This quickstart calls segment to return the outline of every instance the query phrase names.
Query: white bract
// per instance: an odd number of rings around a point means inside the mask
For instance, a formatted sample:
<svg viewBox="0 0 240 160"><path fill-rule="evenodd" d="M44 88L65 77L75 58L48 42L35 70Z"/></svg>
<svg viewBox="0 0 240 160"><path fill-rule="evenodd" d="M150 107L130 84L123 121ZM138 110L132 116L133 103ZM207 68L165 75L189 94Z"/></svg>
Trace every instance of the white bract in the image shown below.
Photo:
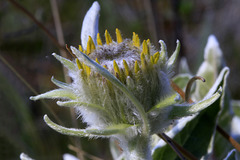
<svg viewBox="0 0 240 160"><path fill-rule="evenodd" d="M151 159L151 153L150 149L151 135L161 132L172 123L174 119L177 119L197 113L210 105L220 97L220 90L213 95L203 101L191 104L183 102L179 95L172 90L170 83L170 74L175 63L180 49L180 44L178 40L176 49L170 58L168 58L166 46L164 42L160 40L161 50L156 49L150 42L150 40L144 40L141 44L138 34L134 33L132 39L123 39L120 31L116 28L116 41L113 40L107 30L105 32L105 44L103 44L98 31L98 21L100 8L98 2L94 2L92 6L87 13L84 19L81 36L82 44L79 48L71 47L71 51L74 56L74 61L66 59L54 53L53 56L61 62L69 71L69 75L73 81L70 85L52 78L52 82L60 88L29 98L36 100L43 98L47 98L60 99L56 102L59 106L74 107L83 120L88 126L86 129L77 129L67 128L56 124L49 119L46 114L44 117L45 122L53 129L63 134L84 137L110 137L116 139L123 150L125 159Z"/></svg>

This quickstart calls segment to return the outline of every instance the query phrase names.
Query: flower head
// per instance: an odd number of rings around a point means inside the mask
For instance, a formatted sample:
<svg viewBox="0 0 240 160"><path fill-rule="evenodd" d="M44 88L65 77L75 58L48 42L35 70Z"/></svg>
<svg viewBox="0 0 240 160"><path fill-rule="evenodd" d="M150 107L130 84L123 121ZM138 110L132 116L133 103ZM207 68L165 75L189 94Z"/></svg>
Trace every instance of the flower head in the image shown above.
<svg viewBox="0 0 240 160"><path fill-rule="evenodd" d="M164 42L160 40L161 50L156 49L151 43L149 39L141 42L138 34L133 32L132 39L124 39L120 31L116 28L116 40L114 40L106 29L105 34L105 43L102 41L98 32L99 4L95 1L87 13L84 19L81 36L82 44L79 48L71 47L70 50L74 57L74 61L66 59L54 53L53 54L69 71L69 75L73 81L70 85L56 80L53 77L51 81L61 88L30 98L36 100L42 98L56 98L61 100L56 103L61 106L74 107L84 121L88 124L88 129L71 129L60 126L54 123L46 116L44 118L47 124L52 128L64 134L79 136L99 137L114 137L120 140L120 144L126 153L127 157L135 158L150 159L149 140L151 135L162 131L166 127L175 119L190 115L196 113L210 105L219 97L219 93L204 101L194 104L190 104L184 103L180 104L181 100L177 93L173 92L170 85L170 75L180 49L180 44L178 40L175 52L168 59L166 46Z"/></svg>

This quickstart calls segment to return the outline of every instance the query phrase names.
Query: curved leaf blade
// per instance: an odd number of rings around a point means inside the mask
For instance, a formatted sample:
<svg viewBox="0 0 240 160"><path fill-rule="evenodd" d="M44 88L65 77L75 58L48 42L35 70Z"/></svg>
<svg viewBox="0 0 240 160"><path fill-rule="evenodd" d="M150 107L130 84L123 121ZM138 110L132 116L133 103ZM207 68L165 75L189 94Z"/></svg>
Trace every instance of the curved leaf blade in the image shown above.
<svg viewBox="0 0 240 160"><path fill-rule="evenodd" d="M64 89L69 89L70 87L70 85L69 84L56 80L52 75L51 81L57 86Z"/></svg>
<svg viewBox="0 0 240 160"><path fill-rule="evenodd" d="M199 112L206 108L212 104L217 100L218 100L222 93L222 88L220 87L218 91L213 95L210 98L206 99L194 104L178 105L174 105L172 110L169 115L170 117L174 118L178 118L191 115Z"/></svg>
<svg viewBox="0 0 240 160"><path fill-rule="evenodd" d="M58 55L55 53L51 54L67 68L67 69L72 70L76 70L76 68L75 64L71 61L70 60Z"/></svg>
<svg viewBox="0 0 240 160"><path fill-rule="evenodd" d="M103 129L83 129L67 128L59 125L50 120L47 115L44 115L44 120L49 127L58 132L65 135L75 136L82 137L107 137L113 135L120 134L125 132L127 128L132 127L132 125L126 124L120 124L109 126Z"/></svg>
<svg viewBox="0 0 240 160"><path fill-rule="evenodd" d="M37 100L46 98L49 99L61 98L70 99L74 100L78 98L77 97L71 90L63 89L54 89L56 90L49 91L45 93L35 96L31 96L30 99L35 101Z"/></svg>

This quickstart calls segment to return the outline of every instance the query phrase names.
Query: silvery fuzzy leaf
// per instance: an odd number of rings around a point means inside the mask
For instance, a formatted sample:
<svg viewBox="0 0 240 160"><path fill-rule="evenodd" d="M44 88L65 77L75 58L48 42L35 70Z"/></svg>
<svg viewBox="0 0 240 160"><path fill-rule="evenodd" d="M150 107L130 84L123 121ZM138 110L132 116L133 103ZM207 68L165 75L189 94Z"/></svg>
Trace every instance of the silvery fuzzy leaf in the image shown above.
<svg viewBox="0 0 240 160"><path fill-rule="evenodd" d="M80 160L78 158L71 154L67 153L66 153L64 154L63 155L63 160Z"/></svg>
<svg viewBox="0 0 240 160"><path fill-rule="evenodd" d="M229 69L230 68L227 67L223 68L218 77L216 81L206 96L213 94L217 87L222 86L223 90L223 92L220 98L220 109L221 109L218 116L217 122L220 127L225 130L230 130L230 128L229 124L231 123L232 115L230 107L230 100L229 102L230 97L228 93L227 86L227 80L229 73ZM209 155L214 157L218 159L223 159L227 152L232 149L232 147L230 143L223 139L222 135L221 135L217 133L215 134L213 134L211 142L208 149Z"/></svg>
<svg viewBox="0 0 240 160"><path fill-rule="evenodd" d="M207 94L205 94L205 97L209 97L211 95L216 92L219 86L226 85L225 83L226 83L228 75L229 75L229 71L230 72L228 67L224 67L221 71L216 79L214 84L212 85Z"/></svg>
<svg viewBox="0 0 240 160"><path fill-rule="evenodd" d="M47 124L50 127L56 131L65 135L75 136L82 137L108 137L112 135L121 134L125 132L128 128L132 127L132 125L126 124L115 124L108 126L105 128L97 129L91 128L83 129L67 128L59 125L50 120L47 115L44 115L44 120Z"/></svg>
<svg viewBox="0 0 240 160"><path fill-rule="evenodd" d="M92 5L91 7L86 14L83 21L81 33L81 43L84 50L86 50L87 46L87 42L90 35L91 36L95 45L97 44L97 40L96 42L98 30L99 16L100 6L98 2L96 0Z"/></svg>
<svg viewBox="0 0 240 160"><path fill-rule="evenodd" d="M212 140L210 144L210 139L214 137L215 129L219 114L222 108L221 103L222 105L222 98L224 97L226 88L226 82L228 74L228 68L224 68L219 76L219 79L209 92L210 96L214 90L215 92L217 87L222 86L223 92L222 97L215 101L212 105L205 109L199 114L194 117L190 117L190 121L188 117L187 117L183 123L183 126L180 126L180 128L177 128L176 133L173 134L174 138L173 139L178 142L181 146L191 152L195 157L200 158L206 154L209 150L209 145L213 147ZM176 158L176 154L172 152L170 147L169 146L165 146L155 150L154 155L154 159L165 159L174 159ZM216 142L223 142L222 138L221 140L217 140ZM158 157L161 155L161 158ZM225 142L225 146L227 146Z"/></svg>
<svg viewBox="0 0 240 160"><path fill-rule="evenodd" d="M57 86L64 89L69 89L72 87L68 84L57 80L52 76L51 81Z"/></svg>
<svg viewBox="0 0 240 160"><path fill-rule="evenodd" d="M167 63L167 69L172 69L175 64L176 61L180 50L180 42L178 39L176 43L177 43L177 44L176 48L174 52L168 60Z"/></svg>
<svg viewBox="0 0 240 160"><path fill-rule="evenodd" d="M76 101L57 101L57 104L60 106L68 107L72 107L79 106L79 107L85 105L83 106L94 108L100 110L105 110L104 107L101 106L97 104L92 104L84 102Z"/></svg>
<svg viewBox="0 0 240 160"><path fill-rule="evenodd" d="M65 58L56 54L56 53L51 54L59 61L68 69L71 70L76 71L76 67L74 63L68 59Z"/></svg>
<svg viewBox="0 0 240 160"><path fill-rule="evenodd" d="M164 41L163 40L159 40L159 42L161 46L160 55L160 59L164 62L166 62L168 58L167 47Z"/></svg>
<svg viewBox="0 0 240 160"><path fill-rule="evenodd" d="M169 96L162 100L157 104L151 108L148 112L149 115L150 113L150 115L155 113L156 112L158 111L156 110L160 110L164 108L172 105L175 104L180 101L181 98L180 97L178 94L173 94Z"/></svg>
<svg viewBox="0 0 240 160"><path fill-rule="evenodd" d="M215 82L216 79L218 75L218 71L217 73L214 68L208 63L204 61L201 65L196 75L198 76L205 77L203 78L207 81L204 83L203 83L200 81L196 81L196 88L194 92L192 98L196 101L203 99L206 94L207 94L209 90Z"/></svg>
<svg viewBox="0 0 240 160"><path fill-rule="evenodd" d="M212 35L210 35L204 51L204 61L201 65L198 70L197 75L200 76L204 77L206 81L204 84L200 82L196 82L196 89L194 93L193 97L195 97L195 100L199 100L203 98L207 93L208 91L212 86L214 84L221 69L224 65L223 59L222 56L222 52L217 41L216 37Z"/></svg>
<svg viewBox="0 0 240 160"><path fill-rule="evenodd" d="M53 99L57 98L62 99L69 99L73 100L77 99L77 95L74 94L71 90L63 89L54 89L56 90L49 91L45 93L35 96L31 96L30 99L33 100L37 100L46 98L47 99Z"/></svg>
<svg viewBox="0 0 240 160"><path fill-rule="evenodd" d="M208 147L216 126L216 120L218 116L218 114L220 110L220 99L218 98L217 100L213 102L210 106L206 108L197 115L190 121L185 125L183 129L181 127L181 131L175 135L174 139L178 144L191 153L198 159L199 159L204 155L207 153ZM177 157L176 153L168 146L170 145L166 145L166 146L159 148L155 149L154 153L153 154L153 159L156 160L164 160L166 159L171 160L175 160ZM219 97L218 93L217 92L215 96Z"/></svg>
<svg viewBox="0 0 240 160"><path fill-rule="evenodd" d="M208 38L208 39L204 52L204 60L206 61L217 69L217 70L223 66L222 52L219 46L219 44L215 36L214 35L210 35Z"/></svg>
<svg viewBox="0 0 240 160"><path fill-rule="evenodd" d="M228 68L226 68L222 70L220 74L212 88L209 92L207 96L212 95L215 91L216 93L217 87L222 86L223 86L223 91L225 91L226 87L224 83L226 83L226 81L228 74L229 71ZM193 116L189 117L183 118L178 121L177 125L172 128L168 133L167 131L167 135L171 137L172 138L182 130L188 122L189 123L193 118L194 120L195 116ZM188 81L187 78L187 77L191 78L191 76L187 74L181 74L177 76L175 80L175 77L173 80L177 85L181 84L181 81L185 80ZM161 147L165 145L166 143L164 141L160 141L158 145L155 147ZM222 94L221 99L223 96ZM225 145L227 145L226 142ZM224 92L223 94L225 94ZM226 116L225 117L226 119Z"/></svg>
<svg viewBox="0 0 240 160"><path fill-rule="evenodd" d="M212 104L221 96L222 92L222 88L219 88L219 89L215 94L208 98L203 100L196 103L190 104L189 103L181 104L177 105L179 104L174 105L171 112L170 111L169 117L173 118L179 118L192 115L193 114L195 114L210 106Z"/></svg>
<svg viewBox="0 0 240 160"><path fill-rule="evenodd" d="M20 159L23 160L35 160L31 158L27 155L28 154L23 153L20 154Z"/></svg>

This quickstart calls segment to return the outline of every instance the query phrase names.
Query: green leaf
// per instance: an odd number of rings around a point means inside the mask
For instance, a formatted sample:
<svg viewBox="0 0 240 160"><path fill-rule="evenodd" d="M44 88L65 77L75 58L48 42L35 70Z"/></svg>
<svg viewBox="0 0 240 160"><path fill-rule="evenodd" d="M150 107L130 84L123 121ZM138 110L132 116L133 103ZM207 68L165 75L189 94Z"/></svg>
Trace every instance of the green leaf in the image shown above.
<svg viewBox="0 0 240 160"><path fill-rule="evenodd" d="M223 65L223 63L222 52L220 48L217 40L215 36L211 35L210 35L208 39L207 45L206 45L204 53L204 61L199 68L197 75L200 76L204 77L206 79L206 83L204 85L198 82L197 81L196 86L195 97L199 100L203 98L207 93L208 91L212 86L214 84L217 77Z"/></svg>
<svg viewBox="0 0 240 160"><path fill-rule="evenodd" d="M51 80L55 85L61 88L65 89L69 89L70 87L70 85L68 84L57 80L53 77L52 76Z"/></svg>
<svg viewBox="0 0 240 160"><path fill-rule="evenodd" d="M53 122L49 119L47 115L44 115L44 120L47 124L50 127L56 131L62 134L66 135L82 137L107 137L113 135L124 133L129 127L133 127L133 125L126 124L122 124L112 125L107 127L103 129L83 129L67 128L59 125Z"/></svg>
<svg viewBox="0 0 240 160"><path fill-rule="evenodd" d="M167 49L166 45L163 40L159 40L160 46L161 44L160 58L162 61L163 62L165 63L167 61L168 57Z"/></svg>
<svg viewBox="0 0 240 160"><path fill-rule="evenodd" d="M63 89L56 89L51 91L35 96L31 96L30 99L35 101L35 100L47 98L49 99L60 98L70 99L74 100L78 98L77 97L71 90Z"/></svg>
<svg viewBox="0 0 240 160"><path fill-rule="evenodd" d="M189 103L177 105L174 105L172 110L169 115L169 117L173 118L178 118L188 116L199 112L208 107L216 101L220 97L222 92L222 88L218 88L220 89L213 95L209 98L201 101L194 104L189 104Z"/></svg>
<svg viewBox="0 0 240 160"><path fill-rule="evenodd" d="M198 73L197 71L197 76L205 77L203 78L207 81L204 83L197 81L196 82L196 88L194 93L193 94L193 98L194 96L196 100L200 100L204 98L204 97L208 92L209 90L215 82L216 78L217 78L217 74L218 74L210 64L206 62L202 62L204 63L200 66Z"/></svg>
<svg viewBox="0 0 240 160"><path fill-rule="evenodd" d="M223 129L226 131L230 131L231 127L230 125L232 120L233 115L231 110L232 110L230 102L230 96L227 89L227 80L229 73L229 68L225 67L226 68L223 68L218 77L215 83L211 89L208 94L210 94L214 91L216 87L221 86L223 87L223 93L220 99L220 103L221 111L219 115L218 121L218 125ZM225 139L223 138L221 134L217 132L215 135L214 139L213 144L211 144L209 149L211 149L213 150L213 154L216 159L223 159L229 151L233 148L231 144Z"/></svg>
<svg viewBox="0 0 240 160"><path fill-rule="evenodd" d="M76 70L76 68L75 64L71 61L63 57L58 55L55 53L51 54L59 61L67 68L70 70Z"/></svg>
<svg viewBox="0 0 240 160"><path fill-rule="evenodd" d="M222 86L224 91L225 91L226 85L227 80L229 72L229 68L228 67L224 67L219 74L214 83L211 87L210 89L209 87L208 93L204 96L207 97L215 93L220 86Z"/></svg>
<svg viewBox="0 0 240 160"><path fill-rule="evenodd" d="M112 125L107 127L104 129L86 129L86 132L91 134L98 135L102 135L106 136L118 134L124 133L129 127L133 127L135 125L123 124L115 124L117 125Z"/></svg>
<svg viewBox="0 0 240 160"><path fill-rule="evenodd" d="M178 94L174 94L162 100L156 105L151 108L148 112L150 114L156 110L164 108L171 105L175 104L180 100L180 96Z"/></svg>
<svg viewBox="0 0 240 160"><path fill-rule="evenodd" d="M219 99L213 103L209 107L205 109L197 115L194 119L187 123L185 127L173 138L178 144L191 153L196 157L199 159L207 153L208 147L210 143L210 141L215 130L216 122L217 117L220 110L220 99ZM164 159L173 160L177 158L177 157L176 153L167 145L163 146L165 147L158 148L154 151L153 155L153 159L156 160L166 160Z"/></svg>
<svg viewBox="0 0 240 160"><path fill-rule="evenodd" d="M209 149L209 145L213 146L211 139L212 138L214 138L215 129L219 114L222 108L223 100L222 98L224 97L226 88L226 80L229 72L228 68L226 68L222 70L222 71L218 77L219 77L209 92L209 96L214 91L221 85L223 89L221 98L220 98L203 111L186 124L184 128L176 134L176 135L173 139L178 142L181 146L189 151L195 156L199 159L206 154ZM169 146L164 146L164 147L156 149L153 155L154 159L158 160L167 159L172 160L170 159L175 159L177 155L173 152ZM221 145L219 152L223 153L224 151L225 153L224 146L228 146L227 142L224 141L222 137L219 137L222 139L215 139L215 147L213 148L219 147L218 144ZM219 159L223 159L223 157L221 158L216 158ZM214 156L216 156L216 153L214 153ZM218 93L214 94L217 95Z"/></svg>
<svg viewBox="0 0 240 160"><path fill-rule="evenodd" d="M214 35L210 35L208 38L208 41L204 50L204 60L216 69L216 72L220 67L221 69L223 61L222 56L222 52L219 46L219 44L215 36Z"/></svg>
<svg viewBox="0 0 240 160"><path fill-rule="evenodd" d="M169 69L173 68L174 65L177 59L180 49L180 42L181 41L177 40L177 45L175 50L171 57L168 59L167 64L167 69Z"/></svg>
<svg viewBox="0 0 240 160"><path fill-rule="evenodd" d="M126 86L122 84L119 80L106 69L94 61L90 59L87 55L81 52L74 47L71 46L71 49L76 56L80 59L82 60L89 66L111 82L114 85L122 91L132 102L135 106L137 110L138 111L141 118L139 119L143 121L144 129L145 134L148 134L149 130L148 121L147 116L142 105L134 95L128 90Z"/></svg>

